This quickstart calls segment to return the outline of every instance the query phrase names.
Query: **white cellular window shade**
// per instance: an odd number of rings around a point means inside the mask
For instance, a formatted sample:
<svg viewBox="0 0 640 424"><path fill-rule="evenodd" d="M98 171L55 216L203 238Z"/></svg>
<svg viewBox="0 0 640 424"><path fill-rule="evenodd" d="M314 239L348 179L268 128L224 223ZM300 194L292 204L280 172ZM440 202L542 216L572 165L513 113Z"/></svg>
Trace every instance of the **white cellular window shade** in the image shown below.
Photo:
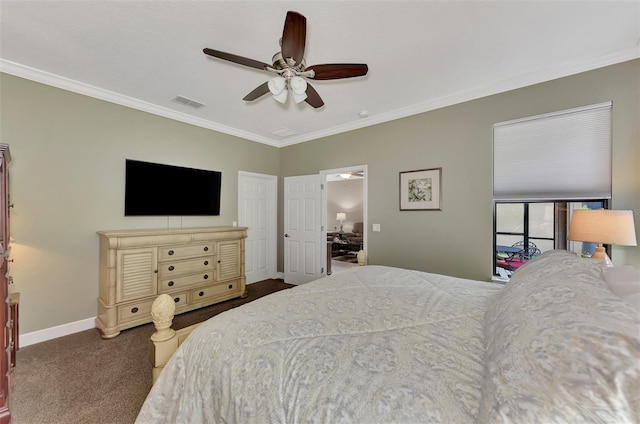
<svg viewBox="0 0 640 424"><path fill-rule="evenodd" d="M612 102L599 104L511 121L494 124L494 200L499 201L511 200L524 201L611 199L611 118Z"/></svg>

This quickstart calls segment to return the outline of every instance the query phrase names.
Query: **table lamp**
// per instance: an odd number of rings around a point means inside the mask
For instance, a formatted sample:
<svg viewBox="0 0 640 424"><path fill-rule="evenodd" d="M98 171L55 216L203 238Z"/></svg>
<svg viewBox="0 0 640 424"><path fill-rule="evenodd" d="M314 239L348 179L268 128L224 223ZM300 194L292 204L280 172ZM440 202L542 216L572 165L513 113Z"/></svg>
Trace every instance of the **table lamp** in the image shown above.
<svg viewBox="0 0 640 424"><path fill-rule="evenodd" d="M611 244L631 246L637 246L633 216L633 212L629 210L612 210L598 209L596 210L577 210L573 211L569 229L568 239L573 241L592 242L598 244L594 252L591 257L593 259L604 259L605 266L611 266L613 265L602 244Z"/></svg>
<svg viewBox="0 0 640 424"><path fill-rule="evenodd" d="M344 212L338 212L336 216L336 220L339 221L340 221L340 232L343 232L343 223L346 219L346 213Z"/></svg>

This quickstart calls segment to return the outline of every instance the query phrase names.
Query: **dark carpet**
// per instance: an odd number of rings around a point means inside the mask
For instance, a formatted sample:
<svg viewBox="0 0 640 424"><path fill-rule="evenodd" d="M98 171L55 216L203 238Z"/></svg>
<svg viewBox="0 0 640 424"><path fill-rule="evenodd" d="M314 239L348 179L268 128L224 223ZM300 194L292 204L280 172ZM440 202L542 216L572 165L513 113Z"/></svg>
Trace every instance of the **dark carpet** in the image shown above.
<svg viewBox="0 0 640 424"><path fill-rule="evenodd" d="M147 342L154 329L151 323L123 331L115 339L103 340L96 328L22 348L17 352L17 364L11 374L11 397L12 424L99 424L112 424L133 423L142 404L151 386L151 369L147 355ZM235 299L178 315L174 319L173 328L178 329L203 321L217 314L274 292L292 287L281 280L265 280L247 286L248 297L244 299Z"/></svg>
<svg viewBox="0 0 640 424"><path fill-rule="evenodd" d="M343 255L334 257L331 259L343 262L353 263L357 263L357 257L354 253L353 255Z"/></svg>

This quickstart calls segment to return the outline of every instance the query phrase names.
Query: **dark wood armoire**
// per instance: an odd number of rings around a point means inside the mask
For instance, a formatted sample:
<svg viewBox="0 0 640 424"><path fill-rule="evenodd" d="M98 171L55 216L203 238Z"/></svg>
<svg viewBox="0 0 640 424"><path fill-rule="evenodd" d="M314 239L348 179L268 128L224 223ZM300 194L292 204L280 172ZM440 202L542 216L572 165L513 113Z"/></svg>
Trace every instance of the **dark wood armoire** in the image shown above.
<svg viewBox="0 0 640 424"><path fill-rule="evenodd" d="M8 144L0 144L0 300L0 326L2 330L3 350L0 355L0 424L8 423L12 420L9 405L9 373L12 361L11 357L14 346L12 339L14 337L12 329L13 325L11 321L9 286L10 279L9 274L10 239L9 224L9 178L8 165L11 159Z"/></svg>

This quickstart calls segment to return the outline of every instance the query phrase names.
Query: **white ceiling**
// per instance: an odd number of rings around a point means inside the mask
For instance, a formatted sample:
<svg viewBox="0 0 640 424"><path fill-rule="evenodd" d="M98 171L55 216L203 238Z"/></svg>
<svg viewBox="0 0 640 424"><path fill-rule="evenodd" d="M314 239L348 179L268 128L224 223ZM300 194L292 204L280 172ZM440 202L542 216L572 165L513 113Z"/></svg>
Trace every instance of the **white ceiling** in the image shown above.
<svg viewBox="0 0 640 424"><path fill-rule="evenodd" d="M0 71L274 146L285 146L383 122L480 97L640 57L640 1L275 1L0 1ZM304 103L279 104L269 94L251 103L241 99L256 87L271 78L273 74L205 56L201 50L207 47L269 63L278 49L287 10L294 10L307 17L306 63L368 63L368 76L343 80L310 81L326 104L317 110ZM180 95L208 105L198 110L172 101ZM269 133L280 127L296 132L287 138Z"/></svg>

